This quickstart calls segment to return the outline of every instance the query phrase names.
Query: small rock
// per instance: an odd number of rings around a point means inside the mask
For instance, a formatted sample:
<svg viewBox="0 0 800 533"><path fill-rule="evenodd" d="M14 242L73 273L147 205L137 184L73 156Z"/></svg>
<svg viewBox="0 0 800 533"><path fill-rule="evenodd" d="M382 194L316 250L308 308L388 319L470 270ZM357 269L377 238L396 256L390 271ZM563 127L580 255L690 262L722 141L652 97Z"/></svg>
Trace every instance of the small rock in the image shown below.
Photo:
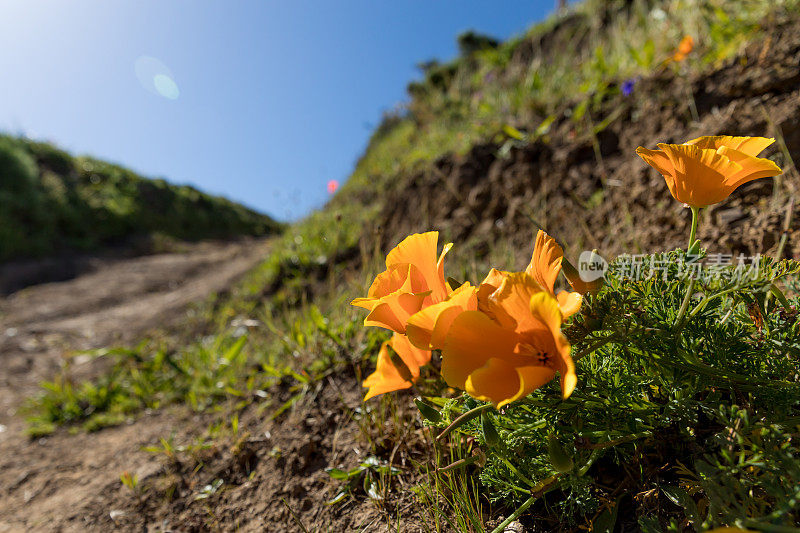
<svg viewBox="0 0 800 533"><path fill-rule="evenodd" d="M524 533L524 528L520 521L513 521L504 528L504 533Z"/></svg>
<svg viewBox="0 0 800 533"><path fill-rule="evenodd" d="M114 521L115 521L119 518L123 517L126 514L125 511L119 510L111 510L109 513L109 517Z"/></svg>

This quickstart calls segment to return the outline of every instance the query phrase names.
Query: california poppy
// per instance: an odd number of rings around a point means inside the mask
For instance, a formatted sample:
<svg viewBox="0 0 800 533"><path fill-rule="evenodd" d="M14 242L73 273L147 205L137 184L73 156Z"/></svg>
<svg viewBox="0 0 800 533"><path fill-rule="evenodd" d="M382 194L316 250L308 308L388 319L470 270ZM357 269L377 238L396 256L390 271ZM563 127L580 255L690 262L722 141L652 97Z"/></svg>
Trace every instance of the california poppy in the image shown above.
<svg viewBox="0 0 800 533"><path fill-rule="evenodd" d="M446 244L437 261L437 253L438 232L428 232L421 234L414 234L401 241L388 255L386 261L386 270L377 276L370 288L366 298L358 298L352 301L352 305L362 307L370 311L364 322L366 326L379 326L401 333L405 333L407 320L412 315L425 307L445 300L451 291L444 278L443 261L452 244Z"/></svg>
<svg viewBox="0 0 800 533"><path fill-rule="evenodd" d="M477 293L477 288L467 282L453 292L446 300L424 308L409 318L407 324L406 332L409 339L416 347L427 349L441 349L446 335L455 318L462 312L469 310L477 310L478 306Z"/></svg>
<svg viewBox="0 0 800 533"><path fill-rule="evenodd" d="M553 238L540 229L537 234L531 260L525 271L545 290L557 298L562 314L566 318L573 315L580 309L582 299L579 293L564 291L555 292L555 284L558 274L562 271L563 250ZM497 289L509 273L493 269L481 284L478 290L478 299L480 303L490 294ZM573 276L567 276L568 281L572 284L577 281ZM584 288L584 286L574 283L579 286L573 288Z"/></svg>
<svg viewBox="0 0 800 533"><path fill-rule="evenodd" d="M739 186L756 179L776 176L783 171L770 159L755 157L775 140L759 137L708 136L694 139L683 144L658 144L659 150L651 150L641 147L637 148L636 153L646 162L662 174L673 197L677 200L694 208L700 208L723 201Z"/></svg>
<svg viewBox="0 0 800 533"><path fill-rule="evenodd" d="M497 290L510 273L493 268L477 288L467 283L458 288L444 301L425 307L408 319L406 333L413 344L420 348L429 349L441 349L449 327L460 313L469 310L479 310L491 315L490 307L487 303L488 297ZM554 239L540 229L537 235L531 260L525 272L531 276L540 287L556 297L563 317L568 317L579 311L582 301L581 295L576 292L561 291L555 295L555 281L562 267L563 251ZM578 284L572 277L568 277L569 281L583 288L585 284Z"/></svg>
<svg viewBox="0 0 800 533"><path fill-rule="evenodd" d="M442 375L449 385L461 388L475 398L491 402L498 408L525 396L548 382L559 372L563 397L568 397L574 389L577 380L568 342L560 331L562 316L557 300L529 274L523 272L507 274L501 284L488 298L486 311L464 311L455 318L447 333L442 351Z"/></svg>
<svg viewBox="0 0 800 533"><path fill-rule="evenodd" d="M369 389L364 399L365 401L379 394L410 388L420 375L420 367L430 362L431 352L419 349L413 346L405 336L395 333L392 339L383 343L378 355L376 370L363 381L362 385ZM405 365L405 369L398 368L393 362L389 351L390 347L399 357Z"/></svg>

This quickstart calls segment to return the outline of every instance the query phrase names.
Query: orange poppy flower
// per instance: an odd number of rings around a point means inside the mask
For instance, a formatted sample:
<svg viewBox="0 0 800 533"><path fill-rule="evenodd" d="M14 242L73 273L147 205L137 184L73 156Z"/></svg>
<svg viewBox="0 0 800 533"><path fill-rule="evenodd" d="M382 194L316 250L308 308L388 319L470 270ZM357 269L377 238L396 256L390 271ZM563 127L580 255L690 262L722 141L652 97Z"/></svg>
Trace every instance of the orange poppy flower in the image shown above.
<svg viewBox="0 0 800 533"><path fill-rule="evenodd" d="M574 315L580 308L583 299L578 292L559 291L557 295L554 288L558 273L562 271L563 250L556 240L540 229L536 238L533 255L530 263L525 271L539 282L541 286L557 299L562 313L565 318ZM576 288L571 277L567 276L568 282Z"/></svg>
<svg viewBox="0 0 800 533"><path fill-rule="evenodd" d="M563 316L567 318L576 313L580 308L582 301L581 294L575 292L561 291L556 295L555 290L555 282L559 273L562 269L563 250L553 238L540 229L537 234L531 260L525 271L529 275L545 290L556 297ZM503 280L507 277L509 273L493 269L481 284L478 290L478 301L482 302L493 292L498 289ZM584 286L576 284L573 277L567 276L568 281L575 288Z"/></svg>
<svg viewBox="0 0 800 533"><path fill-rule="evenodd" d="M362 385L369 389L364 399L365 401L377 395L408 388L418 379L420 372L420 367L430 363L431 352L419 349L412 345L406 336L395 333L392 339L383 343L378 355L376 370L363 381ZM389 346L399 356L406 368L401 370L394 363L389 352Z"/></svg>
<svg viewBox="0 0 800 533"><path fill-rule="evenodd" d="M689 35L685 35L680 42L678 47L676 51L673 56L673 60L679 62L684 60L693 49L694 43L694 39Z"/></svg>
<svg viewBox="0 0 800 533"><path fill-rule="evenodd" d="M421 234L414 234L401 241L388 255L386 261L386 270L377 276L370 288L366 298L358 298L352 301L352 305L362 307L370 311L365 320L365 325L383 327L399 333L405 333L407 320L412 315L425 307L445 300L450 293L450 289L444 279L443 259L453 244L446 244L438 260L436 255L438 238L438 232L428 232Z"/></svg>
<svg viewBox="0 0 800 533"><path fill-rule="evenodd" d="M469 310L479 310L492 317L488 299L511 273L493 269L476 289L467 283L452 293L447 300L425 308L409 318L406 332L413 344L423 349L441 349L448 330L457 316L462 312ZM537 235L531 261L525 271L540 287L556 297L563 317L570 317L579 310L582 302L582 296L576 292L560 291L556 296L554 287L556 279L562 267L563 251L554 239L540 229Z"/></svg>
<svg viewBox="0 0 800 533"><path fill-rule="evenodd" d="M512 273L505 276L499 288L492 293L486 301L487 311L464 311L455 318L447 333L442 351L442 375L449 385L463 389L475 398L491 402L498 408L525 396L548 382L559 372L563 396L568 397L573 391L577 381L574 364L570 356L570 345L560 330L562 317L557 300L527 273Z"/></svg>
<svg viewBox="0 0 800 533"><path fill-rule="evenodd" d="M467 282L451 293L447 300L426 307L409 318L407 324L406 333L411 343L420 348L427 349L441 349L446 335L452 323L461 312L469 310L478 310L477 288Z"/></svg>
<svg viewBox="0 0 800 533"><path fill-rule="evenodd" d="M783 171L769 159L756 157L765 148L774 142L774 139L754 137L713 136L694 139L683 144L658 144L659 150L651 150L641 147L637 148L636 153L646 162L662 174L672 195L675 199L692 207L700 208L723 201L739 186L756 179L776 176Z"/></svg>

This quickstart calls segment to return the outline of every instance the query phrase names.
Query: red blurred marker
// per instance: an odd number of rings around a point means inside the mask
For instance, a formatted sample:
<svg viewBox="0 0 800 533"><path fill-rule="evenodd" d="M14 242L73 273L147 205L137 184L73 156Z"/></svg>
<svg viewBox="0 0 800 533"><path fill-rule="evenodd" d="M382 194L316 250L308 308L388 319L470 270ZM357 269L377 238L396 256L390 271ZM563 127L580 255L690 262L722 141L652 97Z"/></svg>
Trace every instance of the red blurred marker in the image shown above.
<svg viewBox="0 0 800 533"><path fill-rule="evenodd" d="M339 186L339 184L338 180L329 180L327 184L327 189L329 193L330 194L331 194L335 193Z"/></svg>

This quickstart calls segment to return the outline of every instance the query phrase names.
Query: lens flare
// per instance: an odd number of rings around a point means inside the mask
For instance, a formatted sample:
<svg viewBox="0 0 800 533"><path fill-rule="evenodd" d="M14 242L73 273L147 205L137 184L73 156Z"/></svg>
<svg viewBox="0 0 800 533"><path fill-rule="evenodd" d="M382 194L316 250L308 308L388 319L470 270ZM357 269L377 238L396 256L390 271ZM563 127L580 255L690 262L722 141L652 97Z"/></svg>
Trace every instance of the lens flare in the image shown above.
<svg viewBox="0 0 800 533"><path fill-rule="evenodd" d="M180 91L169 68L156 58L148 56L141 56L135 60L134 68L136 76L143 88L152 93L170 100L177 100L180 94Z"/></svg>

